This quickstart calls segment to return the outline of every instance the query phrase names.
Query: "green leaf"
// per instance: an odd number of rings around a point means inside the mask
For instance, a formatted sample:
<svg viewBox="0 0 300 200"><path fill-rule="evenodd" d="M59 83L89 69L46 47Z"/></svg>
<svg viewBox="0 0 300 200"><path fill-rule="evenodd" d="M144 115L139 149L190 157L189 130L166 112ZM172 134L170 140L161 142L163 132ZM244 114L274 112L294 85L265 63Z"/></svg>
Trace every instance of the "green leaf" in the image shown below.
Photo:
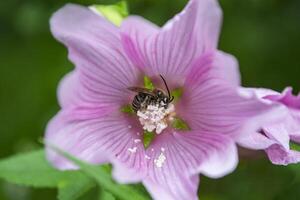
<svg viewBox="0 0 300 200"><path fill-rule="evenodd" d="M80 175L74 176L67 181L65 182L60 182L59 186L58 187L58 200L72 200L76 199L80 197L87 192L96 186L96 185L95 181L91 178L86 176L85 174L81 173Z"/></svg>
<svg viewBox="0 0 300 200"><path fill-rule="evenodd" d="M154 90L154 86L151 80L148 76L144 76L144 87L150 90Z"/></svg>
<svg viewBox="0 0 300 200"><path fill-rule="evenodd" d="M183 120L180 118L176 117L176 119L175 117L172 123L172 127L175 129L185 131L191 130L187 123Z"/></svg>
<svg viewBox="0 0 300 200"><path fill-rule="evenodd" d="M106 18L113 23L118 26L120 26L124 18L126 18L128 15L128 10L127 3L124 1L122 1L112 5L95 5L91 6L92 9L98 12Z"/></svg>
<svg viewBox="0 0 300 200"><path fill-rule="evenodd" d="M300 194L300 189L299 191L300 183L300 182L291 181L291 182L287 184L287 186L282 188L282 191L277 194L276 194L275 198L272 199L274 200L281 200L285 199L292 200L299 200Z"/></svg>
<svg viewBox="0 0 300 200"><path fill-rule="evenodd" d="M117 198L119 198L123 200L146 200L150 199L150 198L144 195L136 188L130 185L120 185L116 183L112 180L110 175L107 172L107 168L104 168L100 166L91 165L79 160L57 148L53 146L52 145L53 150L54 150L63 156L71 161L76 165L80 167L81 171L85 173L92 178L94 178L101 188L108 192L112 194Z"/></svg>
<svg viewBox="0 0 300 200"><path fill-rule="evenodd" d="M155 137L155 134L152 132L144 131L143 136L143 143L146 150L148 148Z"/></svg>
<svg viewBox="0 0 300 200"><path fill-rule="evenodd" d="M40 150L41 151L37 151L20 155L17 155L0 161L0 177L8 181L13 183L31 186L38 187L56 187L62 180L66 180L70 178L72 172L61 173L61 172L56 170L50 166L47 162L44 157L44 151Z"/></svg>
<svg viewBox="0 0 300 200"><path fill-rule="evenodd" d="M109 193L103 189L100 190L99 200L116 200L116 198L110 193Z"/></svg>
<svg viewBox="0 0 300 200"><path fill-rule="evenodd" d="M58 197L59 200L73 200L79 197L94 186L95 186L94 180L88 177L83 173L79 171L61 171L57 170L50 166L45 158L45 154L43 150L40 150L32 152L14 156L0 161L0 178L1 178L9 182L21 185L35 187L42 187L59 188L59 192Z"/></svg>

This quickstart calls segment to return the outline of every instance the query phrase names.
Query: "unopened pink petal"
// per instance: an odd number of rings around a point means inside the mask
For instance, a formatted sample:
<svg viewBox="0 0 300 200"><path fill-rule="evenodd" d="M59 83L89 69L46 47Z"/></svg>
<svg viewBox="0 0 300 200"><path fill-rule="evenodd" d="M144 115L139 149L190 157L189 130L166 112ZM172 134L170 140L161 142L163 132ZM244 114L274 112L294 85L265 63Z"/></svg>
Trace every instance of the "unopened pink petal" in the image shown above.
<svg viewBox="0 0 300 200"><path fill-rule="evenodd" d="M282 165L286 165L294 163L299 163L300 161L300 152L292 150L288 150L284 149L281 145L274 144L276 145L273 145L267 149L266 150L267 154L269 158L273 164Z"/></svg>
<svg viewBox="0 0 300 200"><path fill-rule="evenodd" d="M239 138L239 144L246 148L257 149L264 149L272 163L282 165L286 165L292 163L296 163L300 161L299 157L300 153L296 151L290 150L290 141L299 142L299 134L300 126L299 124L300 120L298 120L297 115L300 115L300 111L296 110L297 104L300 100L297 101L297 97L293 96L291 92L291 88L288 88L281 94L277 92L265 89L246 88L242 88L242 93L245 94L250 93L254 94L259 97L260 101L266 104L276 106L280 112L272 114L279 117L275 118L269 117L269 121L262 123L260 127L256 131L246 137Z"/></svg>
<svg viewBox="0 0 300 200"><path fill-rule="evenodd" d="M264 125L263 130L267 137L271 140L276 141L276 143L280 145L287 150L289 149L289 141L290 139L289 134L284 124L285 123L281 123L277 122L279 123L267 126L265 126Z"/></svg>
<svg viewBox="0 0 300 200"><path fill-rule="evenodd" d="M285 89L281 95L269 95L265 97L265 98L270 100L279 102L287 106L287 107L300 110L300 94L297 96L293 95L291 86Z"/></svg>

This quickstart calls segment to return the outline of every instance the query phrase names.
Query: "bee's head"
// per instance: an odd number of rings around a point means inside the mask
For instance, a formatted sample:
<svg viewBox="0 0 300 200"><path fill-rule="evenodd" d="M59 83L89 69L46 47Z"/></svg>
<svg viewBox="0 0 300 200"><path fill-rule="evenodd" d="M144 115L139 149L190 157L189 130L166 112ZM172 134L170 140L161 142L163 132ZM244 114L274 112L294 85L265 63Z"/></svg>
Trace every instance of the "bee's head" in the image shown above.
<svg viewBox="0 0 300 200"><path fill-rule="evenodd" d="M163 101L166 105L170 103L174 100L174 97L172 96L171 95L169 88L165 80L161 74L160 76L164 83L168 93L168 96L167 96L161 91L159 91L163 94L160 94L164 96L161 97Z"/></svg>
<svg viewBox="0 0 300 200"><path fill-rule="evenodd" d="M158 98L164 98L165 96L164 92L160 91L162 90L157 90L156 94Z"/></svg>

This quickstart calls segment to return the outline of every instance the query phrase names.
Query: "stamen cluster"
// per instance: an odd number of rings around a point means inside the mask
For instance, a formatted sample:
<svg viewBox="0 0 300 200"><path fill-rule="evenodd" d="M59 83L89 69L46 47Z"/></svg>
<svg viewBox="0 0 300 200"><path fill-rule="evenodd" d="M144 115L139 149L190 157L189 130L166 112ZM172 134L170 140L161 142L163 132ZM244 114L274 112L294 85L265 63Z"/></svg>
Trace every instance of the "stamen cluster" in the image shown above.
<svg viewBox="0 0 300 200"><path fill-rule="evenodd" d="M155 131L158 135L159 134L165 129L168 127L168 121L172 120L173 116L174 111L175 113L175 108L173 104L169 104L167 108L166 108L160 104L157 104L153 105L148 105L146 109L137 111L137 117L138 115L140 123L143 127L143 129L149 132Z"/></svg>

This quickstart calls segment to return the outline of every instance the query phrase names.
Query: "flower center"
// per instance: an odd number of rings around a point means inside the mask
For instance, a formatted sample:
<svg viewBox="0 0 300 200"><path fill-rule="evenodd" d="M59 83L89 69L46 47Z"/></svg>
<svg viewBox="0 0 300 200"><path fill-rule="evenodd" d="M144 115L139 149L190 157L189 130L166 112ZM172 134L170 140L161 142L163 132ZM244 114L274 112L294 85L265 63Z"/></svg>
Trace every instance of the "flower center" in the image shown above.
<svg viewBox="0 0 300 200"><path fill-rule="evenodd" d="M185 120L176 115L175 110L174 104L179 101L183 93L183 88L178 87L172 90L170 90L164 78L160 75L161 78L165 86L166 91L155 87L152 81L148 76L144 76L144 87L134 86L127 87L129 88L127 89L135 94L132 100L131 104L122 106L120 111L129 115L133 117L138 117L138 119L143 128L144 131L140 140L143 142L145 149L149 147L156 136L160 134L169 126L173 129L178 130L182 132L191 130L189 126ZM136 149L129 149L130 152L135 152ZM158 160L158 162L165 162L162 157L161 161Z"/></svg>
<svg viewBox="0 0 300 200"><path fill-rule="evenodd" d="M149 132L154 132L155 130L156 134L160 134L162 131L168 127L168 123L173 121L176 114L175 113L175 109L174 105L170 103L169 105L168 103L168 107L166 107L160 104L150 105L147 106L146 109L139 110L137 113L140 122L143 127L143 129Z"/></svg>

